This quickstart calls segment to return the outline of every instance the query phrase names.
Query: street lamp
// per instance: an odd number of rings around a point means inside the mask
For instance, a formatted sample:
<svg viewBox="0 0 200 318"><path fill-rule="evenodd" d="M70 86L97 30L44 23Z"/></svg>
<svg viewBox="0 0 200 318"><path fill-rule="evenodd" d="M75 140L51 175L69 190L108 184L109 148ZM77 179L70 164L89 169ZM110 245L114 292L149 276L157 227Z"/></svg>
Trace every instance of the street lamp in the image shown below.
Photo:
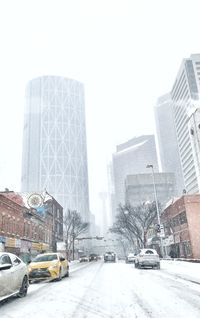
<svg viewBox="0 0 200 318"><path fill-rule="evenodd" d="M152 164L149 164L145 167L147 168L151 168L152 170L153 183L154 191L155 201L156 205L157 219L159 226L159 228L161 228L160 215L158 205L157 195L155 182L154 169ZM164 252L162 238L160 234L161 253L164 258Z"/></svg>
<svg viewBox="0 0 200 318"><path fill-rule="evenodd" d="M74 231L75 223L75 212L77 211L72 211L72 257L74 261L74 259L75 254L74 256L75 252L74 254L75 250L74 252L75 248L75 235Z"/></svg>

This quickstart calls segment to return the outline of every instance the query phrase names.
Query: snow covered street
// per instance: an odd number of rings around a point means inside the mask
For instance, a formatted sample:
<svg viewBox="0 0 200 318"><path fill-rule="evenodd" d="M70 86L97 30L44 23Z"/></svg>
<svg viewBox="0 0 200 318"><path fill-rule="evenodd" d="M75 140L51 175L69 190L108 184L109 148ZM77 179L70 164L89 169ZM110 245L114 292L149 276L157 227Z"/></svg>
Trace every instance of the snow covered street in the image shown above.
<svg viewBox="0 0 200 318"><path fill-rule="evenodd" d="M104 263L101 261L89 263L72 264L69 278L64 278L61 282L40 283L30 285L27 297L20 299L13 298L0 305L0 318L53 318L57 317L62 318L117 318L135 318L133 317L144 318L149 317L153 318L178 317L182 318L186 317L195 318L200 318L200 264L189 263L176 261L161 261L161 270L143 269L135 269L134 264L126 264L122 261L115 263Z"/></svg>

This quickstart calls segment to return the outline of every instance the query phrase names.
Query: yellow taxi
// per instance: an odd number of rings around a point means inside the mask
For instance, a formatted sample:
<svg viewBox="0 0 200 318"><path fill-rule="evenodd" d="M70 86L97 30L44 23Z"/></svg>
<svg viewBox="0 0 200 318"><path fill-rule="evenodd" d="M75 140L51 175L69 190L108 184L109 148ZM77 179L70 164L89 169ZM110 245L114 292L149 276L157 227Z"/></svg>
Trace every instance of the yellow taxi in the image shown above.
<svg viewBox="0 0 200 318"><path fill-rule="evenodd" d="M69 264L67 260L62 254L58 253L43 253L45 254L40 254L35 257L31 262L29 265L29 281L30 283L35 281L47 279L45 280L60 280L64 277L68 277L69 275Z"/></svg>

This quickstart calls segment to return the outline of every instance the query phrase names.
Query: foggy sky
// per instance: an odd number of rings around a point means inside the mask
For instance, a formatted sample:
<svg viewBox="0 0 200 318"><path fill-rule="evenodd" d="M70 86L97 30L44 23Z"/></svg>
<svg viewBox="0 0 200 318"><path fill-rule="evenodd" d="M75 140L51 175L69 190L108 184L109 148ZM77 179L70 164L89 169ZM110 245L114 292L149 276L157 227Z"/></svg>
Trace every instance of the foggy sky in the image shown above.
<svg viewBox="0 0 200 318"><path fill-rule="evenodd" d="M1 115L0 120L0 147L1 151L0 164L0 191L6 187L15 191L20 191L22 139L23 118L25 87L28 81L35 77L45 75L56 75L76 79L84 84L85 92L88 156L90 201L91 210L97 214L101 209L98 193L107 189L106 166L117 144L127 141L137 135L143 134L154 133L154 123L153 108L159 96L170 91L183 58L200 52L199 29L199 13L200 5L198 0L182 1L143 0L137 1L129 0L88 0L72 1L48 0L12 1L8 0L0 3L0 39L1 43L0 80L1 85L0 94Z"/></svg>

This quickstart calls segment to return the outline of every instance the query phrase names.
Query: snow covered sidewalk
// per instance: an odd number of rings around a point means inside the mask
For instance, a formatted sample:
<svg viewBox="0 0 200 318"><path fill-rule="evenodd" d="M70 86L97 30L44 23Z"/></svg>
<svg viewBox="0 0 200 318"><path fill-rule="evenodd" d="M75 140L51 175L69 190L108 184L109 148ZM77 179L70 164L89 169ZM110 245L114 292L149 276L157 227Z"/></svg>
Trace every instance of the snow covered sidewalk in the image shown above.
<svg viewBox="0 0 200 318"><path fill-rule="evenodd" d="M161 269L162 269L166 272L171 273L169 274L174 274L178 277L181 278L200 284L200 263L193 263L181 261L171 260L162 260L161 263Z"/></svg>

